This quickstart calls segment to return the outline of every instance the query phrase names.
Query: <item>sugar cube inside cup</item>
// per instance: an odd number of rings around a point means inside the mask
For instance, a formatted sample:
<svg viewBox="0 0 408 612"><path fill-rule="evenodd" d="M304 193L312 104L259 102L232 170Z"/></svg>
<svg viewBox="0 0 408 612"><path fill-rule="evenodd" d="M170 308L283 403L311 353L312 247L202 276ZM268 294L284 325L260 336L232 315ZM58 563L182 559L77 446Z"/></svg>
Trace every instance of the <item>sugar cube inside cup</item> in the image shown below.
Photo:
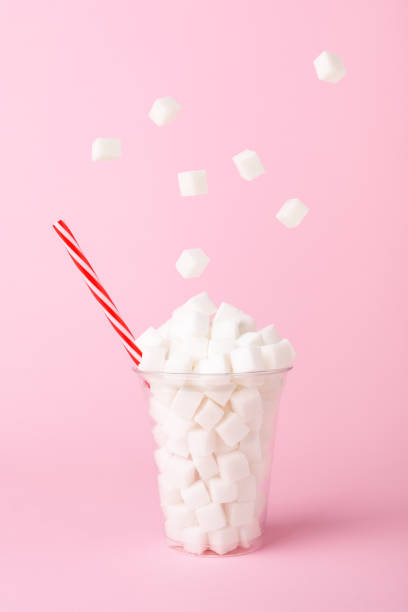
<svg viewBox="0 0 408 612"><path fill-rule="evenodd" d="M182 539L185 551L190 553L199 555L204 553L208 546L208 534L204 531L198 526L193 526L191 527L187 527L183 530L182 535Z"/></svg>
<svg viewBox="0 0 408 612"><path fill-rule="evenodd" d="M223 555L236 549L239 543L239 533L237 528L228 526L209 533L208 535L209 545L212 551L220 555Z"/></svg>

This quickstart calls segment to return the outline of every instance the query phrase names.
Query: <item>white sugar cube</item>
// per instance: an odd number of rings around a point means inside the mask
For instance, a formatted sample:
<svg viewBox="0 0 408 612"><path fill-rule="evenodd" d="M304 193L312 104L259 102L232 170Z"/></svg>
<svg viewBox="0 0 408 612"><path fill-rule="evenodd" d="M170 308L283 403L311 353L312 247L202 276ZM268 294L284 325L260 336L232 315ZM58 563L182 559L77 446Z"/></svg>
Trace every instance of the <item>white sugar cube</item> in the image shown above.
<svg viewBox="0 0 408 612"><path fill-rule="evenodd" d="M214 314L217 310L216 306L209 296L207 292L203 292L195 296L194 296L187 301L183 307L187 309L196 310L210 316Z"/></svg>
<svg viewBox="0 0 408 612"><path fill-rule="evenodd" d="M261 346L264 344L262 334L259 332L246 332L237 338L236 342L237 346Z"/></svg>
<svg viewBox="0 0 408 612"><path fill-rule="evenodd" d="M212 454L207 456L201 457L199 456L193 457L193 463L199 474L202 479L207 480L212 477L218 474L219 470L218 465L214 458Z"/></svg>
<svg viewBox="0 0 408 612"><path fill-rule="evenodd" d="M205 399L199 409L194 418L195 422L199 424L205 430L209 431L221 420L224 415L223 411L215 402L210 399Z"/></svg>
<svg viewBox="0 0 408 612"><path fill-rule="evenodd" d="M285 227L289 229L296 228L301 222L309 211L309 209L302 201L297 198L293 198L286 201L280 209L276 215L276 217Z"/></svg>
<svg viewBox="0 0 408 612"><path fill-rule="evenodd" d="M341 57L332 53L325 51L323 51L313 62L319 80L322 80L331 83L337 83L347 74Z"/></svg>
<svg viewBox="0 0 408 612"><path fill-rule="evenodd" d="M236 307L225 302L222 302L218 308L216 313L214 317L214 322L218 322L226 320L234 320L238 321L242 317L244 313Z"/></svg>
<svg viewBox="0 0 408 612"><path fill-rule="evenodd" d="M158 447L164 447L168 439L167 435L160 424L156 424L157 425L152 429L153 437Z"/></svg>
<svg viewBox="0 0 408 612"><path fill-rule="evenodd" d="M216 531L210 532L208 535L209 545L212 551L218 554L222 555L232 551L239 545L239 533L236 527L226 527Z"/></svg>
<svg viewBox="0 0 408 612"><path fill-rule="evenodd" d="M169 465L172 457L168 450L164 447L154 450L154 458L159 471L162 472L166 471Z"/></svg>
<svg viewBox="0 0 408 612"><path fill-rule="evenodd" d="M173 484L177 487L183 488L187 487L193 483L195 479L195 467L192 461L178 456L171 456L165 466L165 472Z"/></svg>
<svg viewBox="0 0 408 612"><path fill-rule="evenodd" d="M180 504L169 505L165 507L165 513L168 520L172 521L172 523L183 529L187 527L196 525L197 523L195 515L193 510L181 502Z"/></svg>
<svg viewBox="0 0 408 612"><path fill-rule="evenodd" d="M201 248L195 248L183 250L176 263L176 269L182 277L187 279L199 277L202 275L210 260L210 259Z"/></svg>
<svg viewBox="0 0 408 612"><path fill-rule="evenodd" d="M232 394L230 399L232 410L242 418L246 422L250 421L262 413L263 408L262 405L262 399L258 390L254 388L239 387Z"/></svg>
<svg viewBox="0 0 408 612"><path fill-rule="evenodd" d="M216 355L222 354L229 355L230 352L236 348L236 343L234 338L215 339L211 338L208 345L208 357L212 357Z"/></svg>
<svg viewBox="0 0 408 612"><path fill-rule="evenodd" d="M215 373L211 370L209 359L207 358L205 359L199 360L195 365L193 369L194 373L201 374Z"/></svg>
<svg viewBox="0 0 408 612"><path fill-rule="evenodd" d="M218 455L217 460L221 477L226 480L231 482L235 482L247 477L250 473L249 464L247 458L242 452L237 450L238 451L233 451L224 455Z"/></svg>
<svg viewBox="0 0 408 612"><path fill-rule="evenodd" d="M256 330L256 325L255 320L251 316L244 313L242 313L242 315L239 320L239 330L241 335L245 334L249 332L255 332Z"/></svg>
<svg viewBox="0 0 408 612"><path fill-rule="evenodd" d="M180 192L182 196L194 196L208 193L207 179L205 170L196 170L192 171L178 172L178 180L179 184Z"/></svg>
<svg viewBox="0 0 408 612"><path fill-rule="evenodd" d="M166 405L161 402L154 397L150 397L149 402L149 413L153 420L157 423L163 425L168 415L169 409Z"/></svg>
<svg viewBox="0 0 408 612"><path fill-rule="evenodd" d="M174 485L168 478L165 474L158 474L158 484L160 500L161 505L165 506L182 503L182 499L180 494L180 490L174 486Z"/></svg>
<svg viewBox="0 0 408 612"><path fill-rule="evenodd" d="M191 372L193 367L193 361L191 356L187 354L180 353L176 353L171 355L165 362L164 367L164 372L174 373Z"/></svg>
<svg viewBox="0 0 408 612"><path fill-rule="evenodd" d="M120 158L121 154L121 143L120 139L116 138L105 138L99 137L94 140L92 144L92 160L95 161L108 160L112 160Z"/></svg>
<svg viewBox="0 0 408 612"><path fill-rule="evenodd" d="M232 320L223 320L219 321L214 321L211 330L211 340L223 340L227 339L234 340L239 337L239 322Z"/></svg>
<svg viewBox="0 0 408 612"><path fill-rule="evenodd" d="M159 382L151 381L150 384L150 391L154 398L166 406L169 406L172 402L175 396L177 391L176 387Z"/></svg>
<svg viewBox="0 0 408 612"><path fill-rule="evenodd" d="M214 401L221 406L225 406L229 400L233 392L236 387L232 384L227 384L227 385L207 387L204 391L205 395Z"/></svg>
<svg viewBox="0 0 408 612"><path fill-rule="evenodd" d="M226 524L226 518L223 509L221 505L216 503L212 503L205 506L201 507L196 510L196 515L199 525L203 531L214 531L223 528Z"/></svg>
<svg viewBox="0 0 408 612"><path fill-rule="evenodd" d="M187 339L191 337L207 337L209 332L210 324L210 316L196 311L187 311L183 309L179 309L173 313L170 325L169 334L171 339Z"/></svg>
<svg viewBox="0 0 408 612"><path fill-rule="evenodd" d="M256 479L254 475L250 474L249 476L237 482L237 502L247 502L254 501L257 496L257 483Z"/></svg>
<svg viewBox="0 0 408 612"><path fill-rule="evenodd" d="M171 438L181 438L186 436L190 429L194 426L194 422L190 420L180 417L171 410L169 410L167 415L162 425L163 429L167 435Z"/></svg>
<svg viewBox="0 0 408 612"><path fill-rule="evenodd" d="M216 355L210 358L203 359L198 361L194 369L195 372L203 374L220 374L227 373L231 372L231 366L230 361L227 355L221 354L223 355Z"/></svg>
<svg viewBox="0 0 408 612"><path fill-rule="evenodd" d="M254 502L234 502L226 505L226 512L228 519L229 525L234 527L238 527L250 523L254 518Z"/></svg>
<svg viewBox="0 0 408 612"><path fill-rule="evenodd" d="M191 420L199 406L204 396L200 391L191 386L185 385L178 390L171 405L172 412L179 417L184 419Z"/></svg>
<svg viewBox="0 0 408 612"><path fill-rule="evenodd" d="M212 501L218 503L228 503L237 500L238 490L237 483L233 482L226 481L219 477L215 477L210 479L208 483L209 488Z"/></svg>
<svg viewBox="0 0 408 612"><path fill-rule="evenodd" d="M178 438L168 438L166 444L166 448L172 453L186 458L190 455L186 436Z"/></svg>
<svg viewBox="0 0 408 612"><path fill-rule="evenodd" d="M209 341L207 337L186 337L186 338L174 340L171 343L170 352L182 352L191 355L193 361L195 361L207 358L208 352L208 347Z"/></svg>
<svg viewBox="0 0 408 612"><path fill-rule="evenodd" d="M262 356L265 369L284 369L292 366L296 355L292 345L287 339L283 339L274 344L261 347Z"/></svg>
<svg viewBox="0 0 408 612"><path fill-rule="evenodd" d="M165 363L167 350L166 348L155 346L150 346L144 348L143 352L139 367L140 370L149 371L161 371L163 368Z"/></svg>
<svg viewBox="0 0 408 612"><path fill-rule="evenodd" d="M182 533L182 539L184 546L184 550L191 553L196 554L202 554L208 547L208 537L206 533L199 526L194 526L185 528Z"/></svg>
<svg viewBox="0 0 408 612"><path fill-rule="evenodd" d="M215 433L212 431L206 431L200 428L198 429L194 429L188 433L188 444L190 452L193 457L206 456L210 455L211 453L215 451L215 446L216 442Z"/></svg>
<svg viewBox="0 0 408 612"><path fill-rule="evenodd" d="M204 506L210 503L210 497L206 487L203 481L200 480L193 483L193 484L186 488L181 489L181 495L184 502L189 508L196 509L202 506Z"/></svg>
<svg viewBox="0 0 408 612"><path fill-rule="evenodd" d="M182 338L180 348L182 353L188 353L193 359L193 361L197 361L201 359L206 359L208 354L208 338L202 337L195 337L191 338Z"/></svg>
<svg viewBox="0 0 408 612"><path fill-rule="evenodd" d="M218 434L227 445L232 446L243 440L250 430L242 419L235 413L232 412L227 414L221 422L215 429Z"/></svg>
<svg viewBox="0 0 408 612"><path fill-rule="evenodd" d="M274 344L280 341L281 339L275 327L276 326L272 324L267 326L261 330L262 340L263 338L263 343L266 345L270 344Z"/></svg>
<svg viewBox="0 0 408 612"><path fill-rule="evenodd" d="M157 328L158 333L162 336L165 340L168 339L168 332L169 328L170 320L167 320L167 321Z"/></svg>
<svg viewBox="0 0 408 612"><path fill-rule="evenodd" d="M155 346L162 347L166 348L167 344L166 341L158 331L151 326L143 332L135 341L135 344L144 352L145 348Z"/></svg>
<svg viewBox="0 0 408 612"><path fill-rule="evenodd" d="M148 115L151 120L159 127L166 125L172 122L177 116L180 110L180 105L175 99L170 96L166 96L155 100Z"/></svg>
<svg viewBox="0 0 408 612"><path fill-rule="evenodd" d="M249 548L255 539L261 536L261 530L258 519L254 519L251 523L241 526L239 530L240 542L241 546L245 548Z"/></svg>
<svg viewBox="0 0 408 612"><path fill-rule="evenodd" d="M216 444L216 451L215 451L217 456L229 453L234 450L238 449L238 444L231 446L225 443L222 439L222 438L217 435Z"/></svg>
<svg viewBox="0 0 408 612"><path fill-rule="evenodd" d="M256 326L255 319L241 310L225 302L222 302L217 311L214 318L213 326L217 327L222 322L229 321L230 323L229 327L224 328L231 331L226 331L216 332L215 335L228 338L238 333L238 336L248 332L256 331ZM238 326L238 332L235 331L236 327L231 325L231 322L235 322Z"/></svg>
<svg viewBox="0 0 408 612"><path fill-rule="evenodd" d="M252 431L241 441L239 446L241 451L245 454L249 462L257 462L261 461L262 457L261 444L259 433L255 431Z"/></svg>
<svg viewBox="0 0 408 612"><path fill-rule="evenodd" d="M234 163L237 168L239 173L242 178L248 181L252 181L264 173L265 171L260 159L256 152L251 150L245 150L240 153L232 157Z"/></svg>
<svg viewBox="0 0 408 612"><path fill-rule="evenodd" d="M232 351L230 355L233 372L238 373L257 371L262 371L264 368L264 364L260 347L244 346L246 347L239 347Z"/></svg>

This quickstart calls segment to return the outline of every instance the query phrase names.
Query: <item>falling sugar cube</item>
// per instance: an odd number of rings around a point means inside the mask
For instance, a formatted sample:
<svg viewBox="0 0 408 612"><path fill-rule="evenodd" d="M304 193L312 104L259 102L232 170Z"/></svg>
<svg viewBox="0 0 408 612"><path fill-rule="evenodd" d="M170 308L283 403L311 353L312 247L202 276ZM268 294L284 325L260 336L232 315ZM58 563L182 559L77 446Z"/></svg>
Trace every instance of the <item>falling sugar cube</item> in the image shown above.
<svg viewBox="0 0 408 612"><path fill-rule="evenodd" d="M178 179L180 192L182 196L193 196L200 195L208 193L208 188L206 174L206 170L194 170L192 171L178 172Z"/></svg>
<svg viewBox="0 0 408 612"><path fill-rule="evenodd" d="M286 227L290 229L298 226L309 211L309 208L298 199L294 198L286 201L276 215L276 218Z"/></svg>
<svg viewBox="0 0 408 612"><path fill-rule="evenodd" d="M194 249L189 249L183 250L176 263L176 269L184 279L195 278L201 276L208 264L210 259L201 248L196 248Z"/></svg>
<svg viewBox="0 0 408 612"><path fill-rule="evenodd" d="M121 154L121 143L120 139L116 138L105 138L99 137L94 140L92 144L92 161L111 160L120 158Z"/></svg>
<svg viewBox="0 0 408 612"><path fill-rule="evenodd" d="M181 107L175 99L170 96L160 98L156 99L152 106L148 116L157 126L161 127L170 123L175 120L179 112Z"/></svg>
<svg viewBox="0 0 408 612"><path fill-rule="evenodd" d="M264 168L259 157L255 151L245 150L240 153L232 157L234 163L236 166L241 177L247 181L251 181L257 178L265 172Z"/></svg>
<svg viewBox="0 0 408 612"><path fill-rule="evenodd" d="M313 61L318 79L331 83L337 83L347 74L341 57L332 53L324 51Z"/></svg>

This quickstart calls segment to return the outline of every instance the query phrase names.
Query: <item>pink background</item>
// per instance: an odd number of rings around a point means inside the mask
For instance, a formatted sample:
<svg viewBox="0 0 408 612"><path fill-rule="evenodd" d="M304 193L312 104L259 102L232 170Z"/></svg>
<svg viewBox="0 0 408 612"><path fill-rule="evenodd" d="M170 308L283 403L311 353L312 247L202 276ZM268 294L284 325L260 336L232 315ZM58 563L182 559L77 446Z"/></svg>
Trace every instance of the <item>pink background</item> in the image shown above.
<svg viewBox="0 0 408 612"><path fill-rule="evenodd" d="M407 612L406 570L408 561L407 410L407 121L407 3L403 0L190 0L110 1L3 0L0 7L1 125L0 168L2 294L0 456L0 612L132 612L136 610L234 610ZM299 358L284 395L274 465L267 546L253 556L221 560L195 559L166 550L163 542L155 481L149 420L128 358L50 227L60 216L69 223L135 334L166 319L171 309L200 290L248 310L262 326L273 321L294 342ZM184 281L173 267L182 248L201 246L213 260L201 279ZM348 76L336 86L317 81L311 61L325 48L343 56ZM153 99L172 94L184 107L176 122L160 130L146 117ZM267 173L252 184L240 179L230 158L246 147L257 150ZM209 196L182 199L178 192L176 171L206 168ZM288 197L301 197L311 211L299 229L288 231L273 218ZM124 155L119 162L92 164L90 145L96 136L120 136Z"/></svg>

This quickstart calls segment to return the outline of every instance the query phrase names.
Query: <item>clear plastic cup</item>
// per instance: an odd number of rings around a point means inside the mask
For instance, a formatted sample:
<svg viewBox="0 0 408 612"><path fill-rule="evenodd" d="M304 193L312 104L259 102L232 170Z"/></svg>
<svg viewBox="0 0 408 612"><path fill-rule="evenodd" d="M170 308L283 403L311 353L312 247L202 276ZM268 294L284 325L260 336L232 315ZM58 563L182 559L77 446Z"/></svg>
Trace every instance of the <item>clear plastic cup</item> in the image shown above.
<svg viewBox="0 0 408 612"><path fill-rule="evenodd" d="M266 518L271 466L279 403L287 372L292 368L283 370L252 372L237 374L207 374L151 372L136 370L143 387L153 422L153 435L156 443L155 460L157 465L160 502L163 511L164 529L168 546L175 549L202 556L229 556L247 554L256 550L262 546ZM213 427L207 421L205 430L196 420L207 399L213 400L224 413ZM224 438L228 436L228 445L217 431L218 426L226 420L229 414L237 414L240 420L238 430L234 427L227 433L221 428ZM196 391L183 406L189 414L176 410L175 396L184 388ZM189 435L191 431L211 432L200 436L210 447L198 451ZM241 439L231 446L231 437ZM239 422L234 417L234 426Z"/></svg>

